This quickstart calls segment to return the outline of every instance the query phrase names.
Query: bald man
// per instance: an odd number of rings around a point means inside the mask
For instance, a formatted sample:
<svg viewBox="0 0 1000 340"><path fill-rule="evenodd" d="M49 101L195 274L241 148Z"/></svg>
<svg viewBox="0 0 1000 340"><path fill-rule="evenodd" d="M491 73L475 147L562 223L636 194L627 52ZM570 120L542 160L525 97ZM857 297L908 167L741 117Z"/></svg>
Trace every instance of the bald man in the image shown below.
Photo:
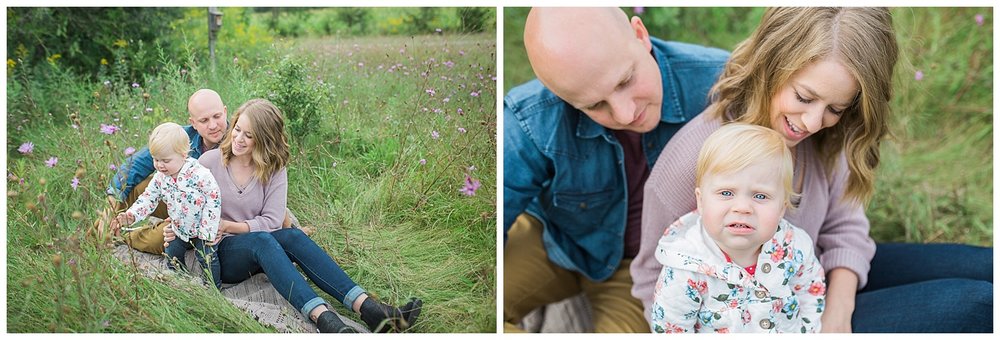
<svg viewBox="0 0 1000 340"><path fill-rule="evenodd" d="M595 332L649 332L640 301L631 296L629 265L639 249L643 187L654 161L674 133L708 105L708 92L720 73L729 53L717 49L651 38L639 17L629 17L618 8L535 8L530 11L524 29L525 48L537 79L511 89L504 99L504 309L505 331L520 331L516 326L529 311L583 292L591 303Z"/></svg>
<svg viewBox="0 0 1000 340"><path fill-rule="evenodd" d="M183 126L190 140L189 156L196 159L204 152L217 148L226 133L228 125L228 116L227 109L218 93L210 89L200 89L191 95L187 104L189 116L188 121L191 125ZM109 200L114 210L123 210L132 205L148 184L154 171L153 160L148 147L144 147L127 158L111 181L107 192ZM126 242L136 249L150 253L159 254L163 252L162 226L158 225L154 227L135 231L126 235ZM163 219L167 217L165 205L161 202L151 215ZM112 222L112 232L117 233L118 226Z"/></svg>

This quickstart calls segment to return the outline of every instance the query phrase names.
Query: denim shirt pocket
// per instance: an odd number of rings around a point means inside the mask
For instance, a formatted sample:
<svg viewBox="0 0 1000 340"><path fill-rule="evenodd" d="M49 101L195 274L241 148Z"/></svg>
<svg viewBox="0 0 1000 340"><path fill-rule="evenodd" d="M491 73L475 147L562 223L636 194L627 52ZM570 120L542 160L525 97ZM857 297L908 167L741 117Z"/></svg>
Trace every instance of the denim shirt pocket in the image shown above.
<svg viewBox="0 0 1000 340"><path fill-rule="evenodd" d="M559 225L563 226L563 231L572 236L584 236L600 230L606 230L603 221L609 215L613 205L614 188L607 188L594 191L582 192L555 192L553 195L552 210L548 212L549 218L554 221L558 221Z"/></svg>

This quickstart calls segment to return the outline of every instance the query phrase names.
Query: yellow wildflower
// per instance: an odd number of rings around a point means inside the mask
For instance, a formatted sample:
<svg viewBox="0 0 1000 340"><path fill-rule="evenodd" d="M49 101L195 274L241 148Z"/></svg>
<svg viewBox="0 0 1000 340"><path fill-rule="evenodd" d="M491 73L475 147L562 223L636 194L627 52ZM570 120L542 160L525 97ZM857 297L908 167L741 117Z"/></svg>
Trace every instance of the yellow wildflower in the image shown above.
<svg viewBox="0 0 1000 340"><path fill-rule="evenodd" d="M7 59L7 66L8 70L9 70L13 69L16 65L16 62L12 59Z"/></svg>
<svg viewBox="0 0 1000 340"><path fill-rule="evenodd" d="M128 42L126 40L122 39L118 39L112 44L115 46L122 48L128 46Z"/></svg>
<svg viewBox="0 0 1000 340"><path fill-rule="evenodd" d="M57 60L61 58L61 54L57 53L47 58L47 59L49 63L54 65Z"/></svg>
<svg viewBox="0 0 1000 340"><path fill-rule="evenodd" d="M102 65L108 65L108 63L107 59L103 58L101 58L100 63Z"/></svg>

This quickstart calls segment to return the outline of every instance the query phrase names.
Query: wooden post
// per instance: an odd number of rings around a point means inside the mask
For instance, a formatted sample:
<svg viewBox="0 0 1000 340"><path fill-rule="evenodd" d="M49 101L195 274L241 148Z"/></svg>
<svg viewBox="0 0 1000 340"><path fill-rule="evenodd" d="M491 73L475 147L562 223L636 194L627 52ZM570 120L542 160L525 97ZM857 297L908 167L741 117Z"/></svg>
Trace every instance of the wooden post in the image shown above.
<svg viewBox="0 0 1000 340"><path fill-rule="evenodd" d="M209 40L210 59L214 67L215 61L215 45L217 33L221 27L222 21L222 14L217 7L208 7L208 18Z"/></svg>

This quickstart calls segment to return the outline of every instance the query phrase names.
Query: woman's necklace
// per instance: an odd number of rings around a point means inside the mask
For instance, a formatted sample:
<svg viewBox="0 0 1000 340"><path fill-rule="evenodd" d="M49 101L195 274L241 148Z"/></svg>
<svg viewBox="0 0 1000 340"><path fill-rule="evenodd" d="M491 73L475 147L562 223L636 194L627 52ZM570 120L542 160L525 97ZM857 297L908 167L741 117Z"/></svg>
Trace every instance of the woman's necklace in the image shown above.
<svg viewBox="0 0 1000 340"><path fill-rule="evenodd" d="M796 180L793 184L793 194L790 202L794 208L798 208L801 202L803 191L804 180L806 172L805 161L801 151L801 147L795 147L793 152L794 160L794 172Z"/></svg>
<svg viewBox="0 0 1000 340"><path fill-rule="evenodd" d="M247 188L251 183L252 181L246 179L247 175L241 176L233 176L232 168L236 166L240 166L244 169L240 172L245 172L249 170L253 166L243 166L234 160L235 161L230 162L230 165L226 167L229 176L232 182L236 188L238 194L242 194ZM243 181L243 185L240 185L240 179L244 180Z"/></svg>

